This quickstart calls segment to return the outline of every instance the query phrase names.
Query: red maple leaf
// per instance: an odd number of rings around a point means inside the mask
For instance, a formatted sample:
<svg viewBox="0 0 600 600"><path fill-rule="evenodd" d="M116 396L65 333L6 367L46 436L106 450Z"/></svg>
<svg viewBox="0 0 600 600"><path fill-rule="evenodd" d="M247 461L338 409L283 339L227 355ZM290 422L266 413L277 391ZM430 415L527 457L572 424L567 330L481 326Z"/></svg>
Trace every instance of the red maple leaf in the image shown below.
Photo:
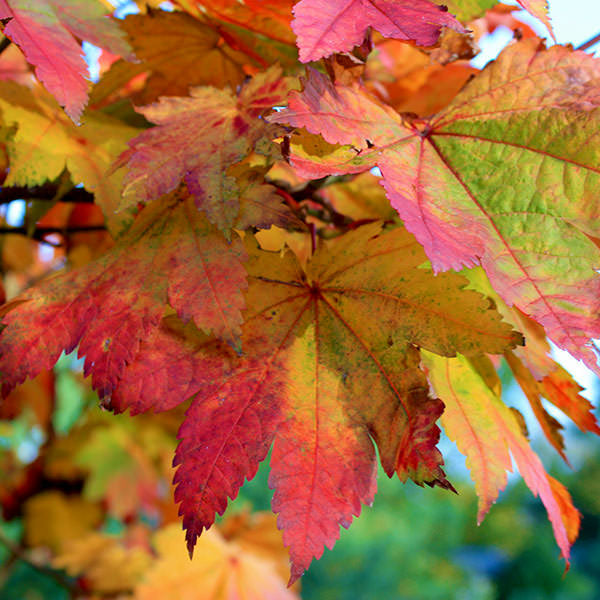
<svg viewBox="0 0 600 600"><path fill-rule="evenodd" d="M297 36L297 43L300 50L300 61L305 62L313 61L337 52L351 51L353 47L361 44L368 28L372 27L387 37L403 40L413 40L421 46L429 46L435 44L443 26L464 32L463 26L443 7L426 0L302 0L293 7L295 17L292 27Z"/></svg>

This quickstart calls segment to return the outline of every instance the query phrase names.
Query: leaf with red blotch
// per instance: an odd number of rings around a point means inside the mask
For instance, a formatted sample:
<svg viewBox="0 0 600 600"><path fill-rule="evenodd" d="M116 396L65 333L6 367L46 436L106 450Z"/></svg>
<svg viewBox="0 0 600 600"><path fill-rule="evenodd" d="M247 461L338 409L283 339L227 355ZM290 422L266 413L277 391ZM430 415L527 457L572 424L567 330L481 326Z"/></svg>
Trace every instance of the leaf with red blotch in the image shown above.
<svg viewBox="0 0 600 600"><path fill-rule="evenodd" d="M140 351L112 395L112 407L118 411L165 410L196 394L179 433L181 441L176 453L176 500L180 502L190 550L203 529L209 527L246 479L252 478L274 439L270 484L275 488L273 504L291 554L293 581L339 537L339 525L348 526L363 504L371 502L375 489L375 455L370 436L375 440L385 473L422 484L449 486L441 468L436 421L444 407L429 396L416 349L406 345L411 342L450 356L460 350L472 353L514 346L522 338L504 323L481 295L461 289L466 281L454 272L436 276L422 266L426 259L420 245L402 227L381 234L381 224L365 225L320 247L304 270L290 251L283 255L259 250L248 235L249 284L242 338L244 353L240 358L224 345L168 321L141 345Z"/></svg>
<svg viewBox="0 0 600 600"><path fill-rule="evenodd" d="M546 473L540 460L530 446L514 414L483 381L464 357L446 358L423 352L423 360L428 370L429 379L446 406L441 424L451 439L455 440L460 451L467 455L467 465L475 482L477 492L480 498L478 518L480 522L507 483L506 471L511 469L510 452L525 482L535 496L539 495L547 510L558 546L568 564L571 545L576 538L579 530L580 515L573 506L569 493L561 484Z"/></svg>
<svg viewBox="0 0 600 600"><path fill-rule="evenodd" d="M131 48L117 25L106 16L106 10L99 1L90 0L0 0L0 19L8 20L3 33L21 48L27 60L34 66L37 77L55 97L73 121L78 122L88 98L87 67L82 55L82 48L75 38L88 41L119 55L126 56L131 55Z"/></svg>
<svg viewBox="0 0 600 600"><path fill-rule="evenodd" d="M444 111L430 120L412 120L396 113L366 93L358 84L352 87L335 86L322 75L312 71L303 93L291 92L287 109L272 116L270 120L306 128L313 134L320 133L329 144L344 144L338 160L294 156L295 148L291 147L291 159L300 173L313 177L361 171L379 165L387 195L406 225L425 248L436 272L482 264L495 290L509 305L513 304L544 327L549 338L600 374L591 340L600 337L600 250L591 238L600 238L600 216L597 199L600 189L600 149L594 142L600 134L600 60L558 45L546 50L535 40L524 40L505 49L498 59L476 76Z"/></svg>
<svg viewBox="0 0 600 600"><path fill-rule="evenodd" d="M119 165L127 163L129 171L124 180L124 193L125 205L142 200L152 200L176 188L183 177L198 206L207 213L208 219L224 231L233 225L239 210L239 192L236 179L226 174L227 168L245 157L269 127L260 117L274 106L284 103L290 83L281 77L281 69L276 66L258 75L242 88L238 96L227 90L219 90L212 87L199 87L192 89L190 97L163 97L156 103L136 110L158 126L141 134L129 142L130 148L120 156Z"/></svg>
<svg viewBox="0 0 600 600"><path fill-rule="evenodd" d="M51 369L62 351L71 352L79 343L79 356L86 355L84 373L92 375L92 384L102 396L109 396L127 364L134 360L141 339L145 339L158 326L167 301L183 319L193 319L198 326L237 345L243 302L242 290L246 285L246 274L241 262L246 256L239 240L228 243L220 233L206 221L187 194L174 193L142 211L129 231L111 251L82 268L53 277L32 288L3 308L3 328L0 334L0 370L4 395L17 384L45 369Z"/></svg>
<svg viewBox="0 0 600 600"><path fill-rule="evenodd" d="M294 7L293 11L295 16L292 27L297 36L300 60L304 62L314 61L332 54L351 50L362 43L367 29L371 26L386 37L404 40L413 40L420 46L431 46L437 42L443 25L461 32L466 31L458 21L443 7L427 0L327 0L301 0Z"/></svg>

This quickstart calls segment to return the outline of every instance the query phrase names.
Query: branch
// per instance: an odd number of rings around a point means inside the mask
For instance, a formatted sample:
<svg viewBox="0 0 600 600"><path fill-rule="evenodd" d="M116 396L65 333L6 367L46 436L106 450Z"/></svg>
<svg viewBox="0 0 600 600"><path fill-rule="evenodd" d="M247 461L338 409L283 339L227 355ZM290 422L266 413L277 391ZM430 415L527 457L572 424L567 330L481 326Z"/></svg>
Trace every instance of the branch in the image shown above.
<svg viewBox="0 0 600 600"><path fill-rule="evenodd" d="M0 204L5 204L13 201L22 199L29 200L54 200L58 191L58 186L53 184L46 184L41 186L27 187L20 186L0 187ZM59 199L61 202L84 203L94 203L94 195L83 188L73 188Z"/></svg>
<svg viewBox="0 0 600 600"><path fill-rule="evenodd" d="M35 240L49 245L53 247L59 247L63 244L58 243L54 243L45 239L46 234L47 235L56 233L64 236L75 233L106 231L106 227L103 225L94 225L90 226L78 226L59 228L61 227L38 227L34 229L32 234L28 236L27 228L23 226L19 227L0 227L0 235L11 234L18 234L30 237Z"/></svg>
<svg viewBox="0 0 600 600"><path fill-rule="evenodd" d="M598 34L593 37L587 41L576 48L576 50L579 50L584 51L592 47L597 44L600 40L600 34Z"/></svg>
<svg viewBox="0 0 600 600"><path fill-rule="evenodd" d="M103 225L90 225L90 226L58 227L39 227L35 228L34 232L40 235L45 235L53 233L58 233L65 234L85 232L105 231L106 227ZM0 234L11 234L13 233L27 235L27 227L0 227Z"/></svg>

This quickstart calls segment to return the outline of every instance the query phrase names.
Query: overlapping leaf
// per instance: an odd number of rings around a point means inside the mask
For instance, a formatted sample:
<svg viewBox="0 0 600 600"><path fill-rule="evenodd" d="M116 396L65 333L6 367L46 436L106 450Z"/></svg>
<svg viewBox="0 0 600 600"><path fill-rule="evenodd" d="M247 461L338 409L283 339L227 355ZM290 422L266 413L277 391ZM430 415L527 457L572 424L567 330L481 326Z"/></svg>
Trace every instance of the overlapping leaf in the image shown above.
<svg viewBox="0 0 600 600"><path fill-rule="evenodd" d="M293 581L339 536L339 524L347 527L364 503L371 503L375 489L375 454L369 435L376 441L385 472L423 484L449 486L441 469L441 456L435 447L439 433L435 424L443 405L429 397L416 350L406 345L408 341L452 357L458 350L475 354L485 349L495 352L520 342L520 336L504 324L481 295L461 289L466 281L454 273L435 276L428 270L420 267L426 259L419 245L403 228L376 237L381 225L364 226L319 249L304 271L292 254L267 253L250 246L248 304L242 339L243 355L239 358L222 345L168 322L142 345L139 353L112 395L112 406L119 411L165 410L197 393L179 433L176 501L180 502L190 550L201 531L213 523L215 512L224 512L228 497L235 497L245 478L252 478L274 439L270 484L276 488L273 504L291 554Z"/></svg>
<svg viewBox="0 0 600 600"><path fill-rule="evenodd" d="M351 51L354 46L362 44L367 28L372 27L386 37L404 40L413 40L421 46L429 46L435 44L440 34L442 25L464 32L463 27L445 8L428 0L301 0L294 7L295 18L292 27L297 36L300 58L302 62L314 61L337 52Z"/></svg>
<svg viewBox="0 0 600 600"><path fill-rule="evenodd" d="M549 15L548 2L547 0L517 0L518 4L524 9L537 18L545 25L550 33L554 37L553 29Z"/></svg>
<svg viewBox="0 0 600 600"><path fill-rule="evenodd" d="M120 26L128 34L138 62L117 61L94 88L90 100L93 105L118 91L135 77L143 73L148 75L144 86L134 96L134 101L139 104L146 104L157 100L159 96L187 96L190 86L211 85L218 87L230 86L234 87L242 83L245 77L244 64L248 62L248 56L223 43L223 39L216 29L184 13L170 13L159 11L147 15L129 15Z"/></svg>
<svg viewBox="0 0 600 600"><path fill-rule="evenodd" d="M381 168L387 195L406 225L424 247L436 271L482 264L494 288L509 305L513 304L543 325L549 337L598 372L590 339L600 337L600 249L589 237L600 237L600 223L597 198L600 187L600 152L597 142L600 118L600 61L558 45L546 50L533 40L527 40L507 48L496 61L470 82L447 109L430 121L407 120L366 94L360 87L333 86L323 75L312 72L302 94L291 93L288 109L272 118L322 135L329 144L348 144L324 160L301 152L291 158L301 173L311 177L365 170L375 164Z"/></svg>
<svg viewBox="0 0 600 600"><path fill-rule="evenodd" d="M558 365L550 355L551 349L543 327L533 320L525 315L515 306L509 307L495 291L492 287L484 271L480 267L464 271L465 276L469 279L472 288L490 298L494 303L498 311L508 323L523 334L526 340L526 346L515 348L514 352L523 363L534 378L539 381L557 369Z"/></svg>
<svg viewBox="0 0 600 600"><path fill-rule="evenodd" d="M129 56L131 51L124 34L113 21L109 20L101 3L96 0L0 0L0 18L9 20L3 32L22 49L28 61L35 66L37 77L55 97L74 121L78 122L87 100L87 67L82 55L82 48L75 38L88 41L121 56Z"/></svg>
<svg viewBox="0 0 600 600"><path fill-rule="evenodd" d="M511 352L506 352L505 357L516 379L528 400L533 412L549 442L568 464L568 460L564 451L564 441L561 431L564 427L545 410L541 400L543 396L575 422L582 431L590 431L600 435L600 428L593 413L593 406L586 398L580 395L582 389L562 367L556 365L555 370L544 377L541 381L537 381L523 363Z"/></svg>
<svg viewBox="0 0 600 600"><path fill-rule="evenodd" d="M281 78L281 70L276 66L258 75L242 89L238 97L229 91L206 87L193 88L190 98L163 98L157 103L137 110L158 126L143 133L130 142L131 148L122 155L121 164L128 162L129 171L125 179L124 195L126 203L154 199L176 188L183 178L199 206L218 227L225 230L233 225L239 210L239 191L236 180L226 173L228 167L244 158L266 130L265 120L259 118L274 106L282 103L289 89L287 80Z"/></svg>
<svg viewBox="0 0 600 600"><path fill-rule="evenodd" d="M185 10L197 16L207 13L212 17L258 34L274 42L286 44L293 44L294 38L290 25L292 10L293 0L247 0L243 1L235 0L177 0L177 4Z"/></svg>
<svg viewBox="0 0 600 600"><path fill-rule="evenodd" d="M202 217L187 194L173 194L143 210L130 230L111 251L83 268L53 277L33 288L4 308L3 323L5 327L0 335L0 367L3 394L25 379L52 367L63 350L70 353L79 343L79 354L86 356L84 371L92 374L92 383L101 396L110 395L125 366L134 359L141 340L147 338L159 323L167 301L183 319L193 319L198 326L236 344L243 305L242 289L245 285L245 273L241 261L246 257L239 241L229 243Z"/></svg>
<svg viewBox="0 0 600 600"><path fill-rule="evenodd" d="M77 127L65 116L51 96L39 88L34 91L11 82L3 82L0 91L0 117L4 125L10 128L16 127L16 131L7 143L10 162L10 170L4 185L35 186L57 179L65 168L69 170L74 184L83 183L86 188L94 194L97 203L102 209L108 221L109 228L118 231L125 216L115 216L114 212L119 204L122 173L107 173L115 159L126 147L126 143L139 131L99 112L88 112L85 125Z"/></svg>
<svg viewBox="0 0 600 600"><path fill-rule="evenodd" d="M449 359L426 353L424 359L433 386L444 402L446 408L442 420L443 428L467 457L467 465L474 480L479 498L479 520L481 520L507 483L506 471L511 469L510 452L524 480L534 494L539 495L547 510L557 543L568 564L571 545L578 533L580 516L573 506L568 492L561 484L546 473L541 462L529 445L514 414L482 380L463 357Z"/></svg>

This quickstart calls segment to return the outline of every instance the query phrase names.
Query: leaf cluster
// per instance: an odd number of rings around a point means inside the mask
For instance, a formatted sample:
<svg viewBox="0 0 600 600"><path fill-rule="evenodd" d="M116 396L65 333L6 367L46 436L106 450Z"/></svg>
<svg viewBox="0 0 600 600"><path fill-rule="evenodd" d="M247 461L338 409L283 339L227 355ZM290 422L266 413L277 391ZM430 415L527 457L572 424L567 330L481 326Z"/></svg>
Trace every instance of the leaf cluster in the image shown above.
<svg viewBox="0 0 600 600"><path fill-rule="evenodd" d="M530 444L523 416L502 400L498 368L508 364L551 446L567 461L561 423L547 409L548 402L582 430L600 434L591 406L569 373L551 358L549 339L600 374L593 340L600 337L600 216L597 199L600 188L600 62L568 46L547 47L505 7L490 0L452 0L447 8L427 0L299 0L178 0L172 12L141 6L142 12L119 20L107 16L101 2L0 0L4 39L0 63L0 196L27 200L26 220L1 242L7 302L0 308L0 384L5 418L14 418L21 410L15 397L26 380L47 375L63 352L77 351L103 407L117 413L166 413L179 422L174 481L189 553L271 451L272 506L290 556L292 584L374 498L378 460L388 477L454 490L443 469L438 421L466 458L478 495L480 521L503 490L513 463L546 510L566 564L581 520L566 488L547 473ZM36 514L81 510L87 536L81 547L55 545L56 565L101 581L85 560L96 553L144 572L149 554L132 557L91 531L99 519L86 508L66 507L64 498L38 496ZM196 552L234 563L245 587L254 568L264 571L256 596L290 597L268 565L241 562L217 534L207 534ZM477 51L477 38L503 22L522 28L496 60L479 72L467 62ZM152 468L135 465L118 480L134 493L108 497L122 516L152 495ZM180 552L178 534L170 528L157 536L154 589L169 589L170 561ZM79 455L81 464L98 473L84 484L106 495L98 448L122 444L108 426ZM89 86L80 52L82 39L102 47L99 81ZM544 2L519 3L550 27ZM49 261L22 234L52 248ZM225 583L213 571L215 590L242 583ZM134 589L134 574L122 589Z"/></svg>

